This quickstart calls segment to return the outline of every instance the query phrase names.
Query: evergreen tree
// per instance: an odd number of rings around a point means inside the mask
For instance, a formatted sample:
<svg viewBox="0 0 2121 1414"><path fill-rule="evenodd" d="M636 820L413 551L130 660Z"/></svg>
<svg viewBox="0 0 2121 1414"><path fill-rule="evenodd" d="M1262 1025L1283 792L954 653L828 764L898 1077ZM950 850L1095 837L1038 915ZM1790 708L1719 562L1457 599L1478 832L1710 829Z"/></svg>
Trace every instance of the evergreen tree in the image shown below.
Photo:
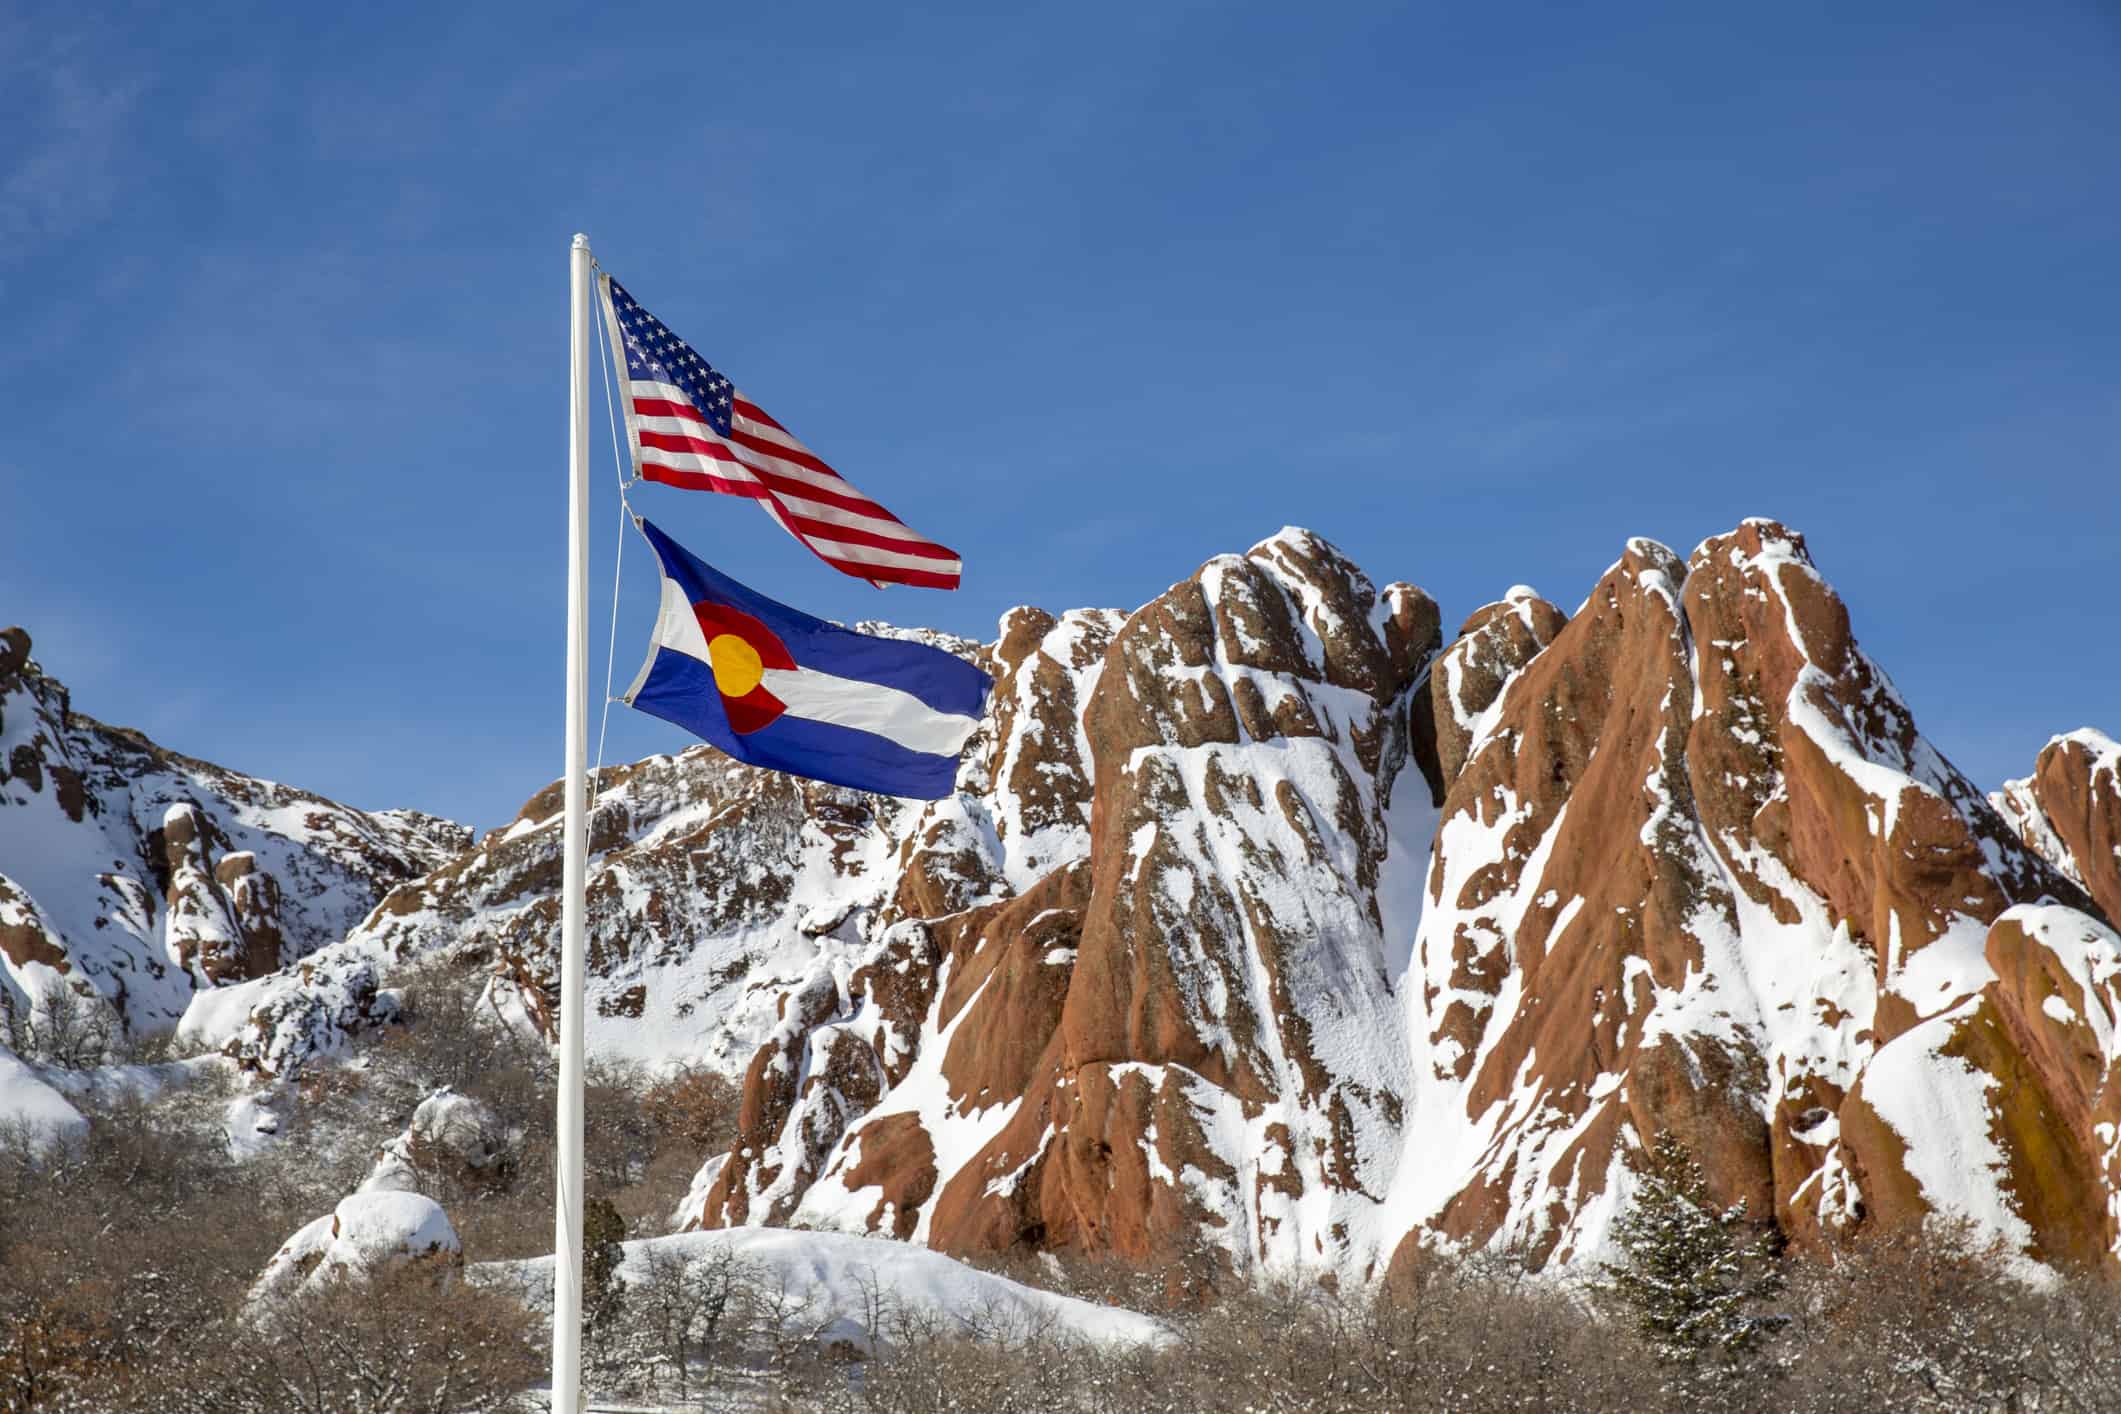
<svg viewBox="0 0 2121 1414"><path fill-rule="evenodd" d="M616 1276L623 1259L624 1220L610 1200L593 1196L584 1203L583 1232L585 1306L593 1308L620 1297L626 1284Z"/></svg>
<svg viewBox="0 0 2121 1414"><path fill-rule="evenodd" d="M1682 1145L1669 1134L1661 1134L1640 1162L1640 1187L1633 1203L1615 1222L1612 1236L1622 1261L1602 1264L1601 1294L1625 1311L1658 1357L1678 1364L1731 1364L1753 1350L1783 1320L1755 1312L1783 1288L1774 1230L1756 1234L1747 1224L1743 1202L1718 1210L1708 1192L1705 1176Z"/></svg>
<svg viewBox="0 0 2121 1414"><path fill-rule="evenodd" d="M585 1366L592 1381L609 1385L627 1363L627 1353L621 1346L629 1286L617 1271L623 1260L624 1220L612 1203L600 1196L585 1201L583 1212L583 1351Z"/></svg>

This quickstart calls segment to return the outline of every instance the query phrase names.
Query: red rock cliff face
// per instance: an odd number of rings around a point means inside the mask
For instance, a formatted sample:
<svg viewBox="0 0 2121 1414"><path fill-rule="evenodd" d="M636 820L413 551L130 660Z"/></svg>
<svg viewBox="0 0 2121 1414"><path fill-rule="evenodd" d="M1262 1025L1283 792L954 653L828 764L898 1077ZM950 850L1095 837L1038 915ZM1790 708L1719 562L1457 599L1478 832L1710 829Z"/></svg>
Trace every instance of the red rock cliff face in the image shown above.
<svg viewBox="0 0 2121 1414"><path fill-rule="evenodd" d="M2025 843L2090 894L2109 922L2121 924L2121 744L2094 728L2083 728L2052 739L2039 755L2032 776L2008 783L1990 798Z"/></svg>
<svg viewBox="0 0 2121 1414"><path fill-rule="evenodd" d="M706 1194L702 1222L796 1220L883 1230L950 1248L1081 1247L1150 1258L1210 1244L1238 1263L1295 1254L1336 1262L1371 1260L1401 1139L1407 1054L1386 956L1406 949L1433 794L1412 753L1416 698L1439 637L1435 605L1407 585L1378 591L1329 545L1288 531L1241 556L1222 556L1123 623L1100 621L1094 662L1082 630L1060 643L1045 616L1005 623L993 778L997 820L1060 835L1046 859L1066 862L963 914L894 926L840 984L822 976L791 996L782 1026L748 1072L742 1141ZM1026 707L1062 693L1068 714Z"/></svg>
<svg viewBox="0 0 2121 1414"><path fill-rule="evenodd" d="M2048 905L2087 900L2012 835L1981 795L1920 737L1906 708L1853 640L1846 612L1792 531L1759 521L1702 544L1684 566L1660 546L1637 540L1552 642L1513 675L1479 723L1443 808L1417 962L1426 979L1414 1025L1434 1084L1421 1115L1463 1155L1458 1173L1409 1172L1417 1221L1408 1241L1505 1242L1541 1257L1574 1258L1594 1246L1628 1185L1623 1156L1655 1131L1673 1131L1704 1162L1720 1195L1776 1220L1800 1243L1942 1211L1990 1226L2034 1255L2088 1258L2113 1245L2100 1203L2062 1203L2055 1192L2081 1180L2097 1193L2106 1152L2088 1108L2110 1064L2112 934L2088 915ZM2022 974L2057 950L2077 949L2066 1005L2085 1030L2074 1053L2056 1035L2063 1009Z"/></svg>
<svg viewBox="0 0 2121 1414"><path fill-rule="evenodd" d="M1719 1191L1808 1244L1937 1212L1982 1223L2035 1259L2086 1259L2114 1248L2105 1205L2068 1196L2111 1191L2107 1071L2114 1057L2116 944L2081 888L2037 854L1922 737L1793 531L1756 521L1679 557L1635 540L1572 617L1524 589L1475 614L1435 663L1436 609L1415 590L1374 591L1330 548L1295 533L1209 565L1112 631L1093 682L1072 677L1071 719L1026 707L1050 619L1020 619L997 649L1016 719L1074 747L1048 772L1005 725L987 773L1043 783L1067 843L962 913L896 924L860 965L790 992L777 1036L750 1067L744 1143L715 1172L701 1221L805 1221L882 1230L949 1248L1080 1247L1145 1257L1210 1248L1231 1264L1305 1260L1370 1274L1422 1243L1506 1244L1546 1261L1587 1256L1630 1189L1626 1155L1655 1131L1673 1131L1705 1162Z"/></svg>
<svg viewBox="0 0 2121 1414"><path fill-rule="evenodd" d="M1727 1076L1730 1104L1708 1099L1690 1119L1698 1140L1715 1140L1725 1166L1744 1164L1759 1153L1757 1118L1747 1117L1748 1057L1721 1048L1685 1057L1641 1024L1649 996L1703 970L1697 933L1703 918L1728 927L1731 902L1694 847L1685 749L1694 699L1679 592L1685 568L1662 546L1637 540L1548 647L1518 670L1482 722L1445 802L1420 950L1430 1075L1471 1121L1498 1114L1480 1166L1447 1200L1431 1225L1447 1239L1484 1240L1503 1230L1541 1255L1566 1238L1577 1210L1602 1189L1628 1129L1630 1076L1670 1089L1672 1071L1702 1064ZM1520 1200L1527 1188L1546 1195L1534 1210Z"/></svg>

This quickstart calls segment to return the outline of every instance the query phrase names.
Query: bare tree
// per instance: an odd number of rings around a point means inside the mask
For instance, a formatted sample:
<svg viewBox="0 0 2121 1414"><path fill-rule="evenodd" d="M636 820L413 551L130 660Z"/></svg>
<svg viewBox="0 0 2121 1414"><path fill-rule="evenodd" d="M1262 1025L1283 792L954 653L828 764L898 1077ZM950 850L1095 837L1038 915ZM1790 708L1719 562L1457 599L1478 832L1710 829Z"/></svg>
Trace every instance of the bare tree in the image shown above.
<svg viewBox="0 0 2121 1414"><path fill-rule="evenodd" d="M696 1257L661 1247L647 1250L643 1274L632 1292L633 1318L645 1329L661 1387L687 1400L696 1389L712 1389L724 1354L743 1341L761 1277L757 1269L725 1244Z"/></svg>
<svg viewBox="0 0 2121 1414"><path fill-rule="evenodd" d="M39 1063L67 1069L87 1069L107 1063L119 1049L124 1033L114 1010L84 982L72 986L62 977L48 978L25 1005L18 1003L8 989L0 987L0 1039L19 1055Z"/></svg>
<svg viewBox="0 0 2121 1414"><path fill-rule="evenodd" d="M128 1391L132 1402L112 1404L113 1409L155 1409L177 1414L488 1414L525 1407L522 1394L544 1368L533 1319L514 1297L473 1286L416 1264L403 1264L364 1282L340 1281L219 1326L215 1346L194 1349L194 1359L177 1371L144 1371Z"/></svg>

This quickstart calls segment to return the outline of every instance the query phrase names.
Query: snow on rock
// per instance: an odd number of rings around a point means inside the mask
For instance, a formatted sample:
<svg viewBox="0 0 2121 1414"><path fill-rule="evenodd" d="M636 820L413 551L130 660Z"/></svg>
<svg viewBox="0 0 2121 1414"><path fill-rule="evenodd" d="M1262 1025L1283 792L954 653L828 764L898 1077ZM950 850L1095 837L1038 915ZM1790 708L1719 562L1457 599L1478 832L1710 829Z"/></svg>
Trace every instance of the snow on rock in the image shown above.
<svg viewBox="0 0 2121 1414"><path fill-rule="evenodd" d="M29 635L12 628L0 633L0 996L19 1006L40 995L55 977L78 984L134 1032L175 1023L195 995L284 966L345 935L389 887L434 867L470 841L462 827L409 811L370 814L171 752L128 730L108 726L73 711L68 692L31 661Z"/></svg>
<svg viewBox="0 0 2121 1414"><path fill-rule="evenodd" d="M1361 1268L1389 1248L1379 1200L1399 1151L1407 1054L1386 960L1408 946L1385 929L1412 926L1419 890L1385 876L1427 855L1434 785L1417 766L1413 704L1440 639L1435 604L1407 585L1379 592L1337 551L1306 531L1286 530L1243 555L1219 557L1116 628L1093 665L1082 634L1110 626L1039 617L1005 619L1002 656L1019 686L1030 662L1072 711L1022 711L1019 691L1004 691L989 815L1018 838L1068 839L1036 883L1006 857L992 898L962 897L956 913L899 923L846 965L819 969L786 996L776 1029L747 1071L738 1145L716 1173L700 1220L709 1225L792 1221L903 1236L949 1250L1045 1244L1170 1256L1202 1237L1236 1263L1313 1261ZM1031 787L1056 780L1050 807Z"/></svg>
<svg viewBox="0 0 2121 1414"><path fill-rule="evenodd" d="M1507 1245L1554 1261L1595 1258L1632 1184L1626 1157L1659 1131L1673 1132L1703 1164L1719 1197L1777 1221L1799 1243L1819 1243L1862 1224L1963 1216L2030 1258L2103 1253L2111 1234L2070 1232L2033 1190L2020 1160L2034 1136L2011 1127L2103 1077L2105 1063L2082 1051L2030 1066L2021 1023L2054 1029L2053 1013L2003 1003L2020 965L2001 967L2012 904L2043 905L2095 928L2095 920L2061 907L2076 891L2009 833L1981 795L1925 741L1885 675L1857 648L1843 607L1793 531L1759 520L1703 543L1685 564L1655 542L1634 540L1573 618L1509 678L1477 721L1444 807L1410 1006L1424 1084L1409 1109L1422 1160L1403 1166L1395 1199L1411 1230L1404 1253L1426 1242ZM2081 1112L2055 1135L2080 1172L2104 1151L2095 1122ZM2012 1023L1982 1030L1979 1061L1971 1029L2000 1007Z"/></svg>
<svg viewBox="0 0 2121 1414"><path fill-rule="evenodd" d="M1513 586L1503 600L1482 607L1466 620L1455 639L1437 659L1430 681L1441 776L1446 786L1461 770L1482 717L1499 695L1506 680L1555 638L1567 616L1527 586Z"/></svg>
<svg viewBox="0 0 2121 1414"><path fill-rule="evenodd" d="M2121 923L2121 743L2093 728L2087 727L2052 738L2039 756L2032 775L2008 782L1989 799L2025 842L2073 883L2084 889L2109 921Z"/></svg>
<svg viewBox="0 0 2121 1414"><path fill-rule="evenodd" d="M982 664L997 685L947 800L886 800L753 771L703 746L604 771L590 824L589 1045L655 1063L704 1063L743 1081L737 1143L702 1168L677 1216L706 1242L852 1242L873 1234L943 1251L1062 1248L1184 1260L1193 1271L1312 1267L1373 1278L1426 1245L1505 1247L1544 1262L1595 1260L1632 1188L1630 1158L1659 1131L1681 1139L1719 1194L1808 1246L1933 1215L1968 1219L2032 1264L2121 1259L2121 1009L2114 933L2121 823L2114 743L2090 730L2055 739L2030 777L1987 799L1927 742L1795 531L1753 520L1681 557L1633 539L1572 616L1518 585L1443 644L1438 606L1409 584L1378 587L1318 536L1294 528L1207 564L1136 612L1012 610L989 646L899 629ZM550 786L511 823L400 883L320 947L304 878L260 842L257 823L201 793L150 792L154 868L103 884L112 936L141 939L170 995L191 998L183 1029L261 1075L286 1076L399 1015L398 972L427 958L485 972L492 1023L551 1033L560 863L559 788ZM0 937L16 992L72 969L80 898L0 879ZM477 1168L479 1116L437 1095L378 1158L367 1196L401 1192L426 1162Z"/></svg>
<svg viewBox="0 0 2121 1414"><path fill-rule="evenodd" d="M224 1110L223 1129L231 1154L243 1162L258 1156L271 1147L281 1132L282 1122L279 1113L272 1107L269 1096L245 1093L230 1101Z"/></svg>
<svg viewBox="0 0 2121 1414"><path fill-rule="evenodd" d="M591 1046L652 1061L694 1060L736 1069L771 1025L778 990L798 981L819 954L845 948L891 904L899 830L911 824L918 807L752 770L704 747L605 770L592 810L589 897ZM202 1002L186 1028L222 1040L260 1071L282 1075L342 1046L348 1035L399 1015L391 978L405 963L448 958L492 973L486 1004L497 1024L523 1024L549 1033L557 947L561 841L560 796L556 785L531 798L517 820L434 872L395 888L343 942L308 959L304 968L253 984L249 996Z"/></svg>
<svg viewBox="0 0 2121 1414"><path fill-rule="evenodd" d="M507 1126L485 1103L445 1087L427 1096L418 1104L406 1129L380 1147L370 1171L356 1192L418 1192L424 1176L445 1175L456 1188L473 1189L505 1183Z"/></svg>
<svg viewBox="0 0 2121 1414"><path fill-rule="evenodd" d="M417 1193L398 1191L359 1192L342 1200L333 1213L301 1227L276 1253L252 1288L251 1300L285 1296L335 1279L364 1277L392 1262L423 1260L453 1263L461 1260L461 1244L441 1205Z"/></svg>
<svg viewBox="0 0 2121 1414"><path fill-rule="evenodd" d="M1024 608L1005 615L994 654L997 673L992 779L1003 788L995 792L993 818L1004 877L1018 891L1059 867L1088 853L1088 813L1095 787L1095 762L1080 718L1102 671L1105 651L1126 616L1113 611L1076 609L1057 618L1041 610Z"/></svg>
<svg viewBox="0 0 2121 1414"><path fill-rule="evenodd" d="M784 1287L798 1305L807 1296L810 1306L788 1317L825 1344L844 1341L859 1349L873 1350L875 1333L866 1328L864 1313L879 1295L908 1309L1004 1323L1122 1348L1162 1344L1172 1339L1169 1329L1151 1316L1030 1287L966 1265L939 1253L903 1243L839 1233L746 1227L626 1242L618 1276L630 1284L646 1283L652 1253L701 1263L726 1253L745 1263L768 1287ZM466 1269L467 1278L482 1284L517 1288L531 1307L549 1312L552 1300L552 1257L519 1261L476 1263Z"/></svg>
<svg viewBox="0 0 2121 1414"><path fill-rule="evenodd" d="M313 953L294 966L245 982L198 993L176 1027L179 1041L231 1054L245 1071L268 1077L290 1075L312 1056L337 1052L356 1032L400 1018L398 995L381 984L387 955L368 942L339 942Z"/></svg>
<svg viewBox="0 0 2121 1414"><path fill-rule="evenodd" d="M1413 971L1402 993L1421 1082L1408 1118L1422 1161L1403 1166L1392 1199L1403 1228L1454 1243L1508 1243L1538 1259L1578 1257L1596 1246L1627 1129L1631 1087L1682 1089L1689 1073L1706 1069L1718 1083L1684 1138L1692 1149L1743 1135L1747 1059L1739 1049L1663 1035L1643 1017L1658 987L1681 994L1702 963L1685 932L1727 918L1731 900L1704 873L1686 812L1692 798L1683 751L1693 703L1679 593L1685 567L1662 545L1635 540L1568 621L1524 598L1473 632L1510 624L1510 643L1552 630L1544 648L1489 656L1507 676L1483 687L1461 767L1445 799Z"/></svg>

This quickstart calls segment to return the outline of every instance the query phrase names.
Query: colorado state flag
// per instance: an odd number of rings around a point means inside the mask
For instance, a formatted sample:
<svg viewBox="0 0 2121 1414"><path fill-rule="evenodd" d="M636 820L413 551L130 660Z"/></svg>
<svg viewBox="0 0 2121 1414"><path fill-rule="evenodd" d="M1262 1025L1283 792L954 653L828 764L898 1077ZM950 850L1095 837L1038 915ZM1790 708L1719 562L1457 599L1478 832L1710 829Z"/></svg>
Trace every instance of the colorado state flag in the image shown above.
<svg viewBox="0 0 2121 1414"><path fill-rule="evenodd" d="M932 800L952 793L959 754L980 719L991 683L985 673L937 647L861 634L817 619L764 597L706 565L642 519L639 526L658 554L662 575L661 606L648 658L622 701L685 728L742 762L860 790Z"/></svg>

